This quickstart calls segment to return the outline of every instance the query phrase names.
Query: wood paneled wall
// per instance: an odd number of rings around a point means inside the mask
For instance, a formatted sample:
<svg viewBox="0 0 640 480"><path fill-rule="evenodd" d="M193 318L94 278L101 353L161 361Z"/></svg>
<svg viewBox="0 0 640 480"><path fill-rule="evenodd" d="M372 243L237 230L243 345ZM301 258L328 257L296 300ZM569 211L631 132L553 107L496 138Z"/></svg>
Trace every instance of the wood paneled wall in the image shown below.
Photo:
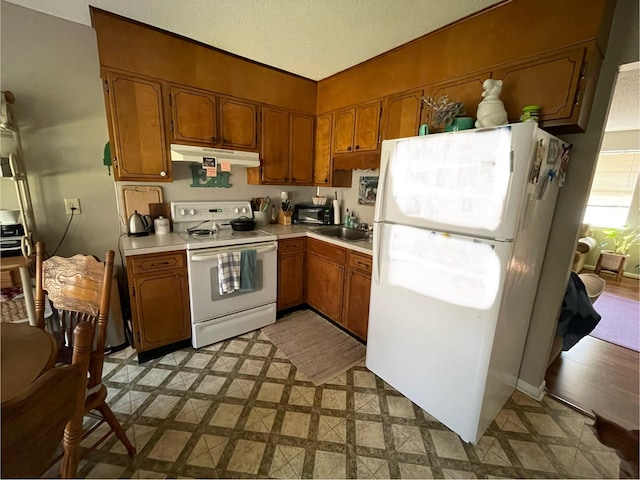
<svg viewBox="0 0 640 480"><path fill-rule="evenodd" d="M377 98L469 74L560 48L596 39L601 53L605 51L615 0L512 0L492 7L397 48L319 82L318 87L318 114Z"/></svg>
<svg viewBox="0 0 640 480"><path fill-rule="evenodd" d="M316 109L317 82L270 67L200 44L196 42L96 8L91 7L92 24L96 32L101 66L220 93L307 113L314 114Z"/></svg>

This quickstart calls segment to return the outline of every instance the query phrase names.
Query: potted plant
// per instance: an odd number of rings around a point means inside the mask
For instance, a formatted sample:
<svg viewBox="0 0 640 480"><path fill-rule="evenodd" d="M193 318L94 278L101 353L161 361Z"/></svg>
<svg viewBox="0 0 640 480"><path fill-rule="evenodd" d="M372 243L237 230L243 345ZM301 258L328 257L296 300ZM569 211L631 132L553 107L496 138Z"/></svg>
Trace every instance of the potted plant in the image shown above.
<svg viewBox="0 0 640 480"><path fill-rule="evenodd" d="M599 262L600 268L615 271L623 271L630 256L628 253L632 246L640 244L640 224L632 230L626 226L618 229L601 229L605 236L605 240L600 243L601 255ZM605 249L602 247L608 247L610 242L612 245L613 249Z"/></svg>
<svg viewBox="0 0 640 480"><path fill-rule="evenodd" d="M464 117L465 113L464 103L457 101L449 101L448 96L443 96L437 100L431 97L427 98L425 102L432 111L431 119L435 126L444 126L445 131L451 131L470 128L474 127L471 117ZM463 118L471 120L458 125L458 120Z"/></svg>

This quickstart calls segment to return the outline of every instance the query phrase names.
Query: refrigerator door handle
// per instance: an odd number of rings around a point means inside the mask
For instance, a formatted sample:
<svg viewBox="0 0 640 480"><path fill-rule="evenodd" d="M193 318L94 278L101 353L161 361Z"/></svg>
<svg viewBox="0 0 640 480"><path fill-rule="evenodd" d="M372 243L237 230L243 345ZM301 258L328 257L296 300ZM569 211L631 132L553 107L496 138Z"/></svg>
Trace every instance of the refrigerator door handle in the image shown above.
<svg viewBox="0 0 640 480"><path fill-rule="evenodd" d="M386 195L386 182L387 174L389 163L390 151L386 150L382 159L382 167L380 173L379 184L377 194L377 199L375 203L374 222L378 222L382 221L382 211L383 205Z"/></svg>
<svg viewBox="0 0 640 480"><path fill-rule="evenodd" d="M380 284L380 271L379 273L380 253L381 239L380 239L382 232L382 225L379 223L374 223L373 242L373 276L375 284L378 285Z"/></svg>

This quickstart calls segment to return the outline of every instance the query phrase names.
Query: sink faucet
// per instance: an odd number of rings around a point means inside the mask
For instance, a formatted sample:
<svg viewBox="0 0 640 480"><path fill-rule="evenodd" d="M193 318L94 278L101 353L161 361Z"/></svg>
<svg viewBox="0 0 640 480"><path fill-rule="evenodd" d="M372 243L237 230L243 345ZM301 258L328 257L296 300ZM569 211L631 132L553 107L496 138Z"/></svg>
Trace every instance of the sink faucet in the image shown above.
<svg viewBox="0 0 640 480"><path fill-rule="evenodd" d="M358 230L367 231L368 229L368 224L359 221L353 217L351 219L351 228Z"/></svg>

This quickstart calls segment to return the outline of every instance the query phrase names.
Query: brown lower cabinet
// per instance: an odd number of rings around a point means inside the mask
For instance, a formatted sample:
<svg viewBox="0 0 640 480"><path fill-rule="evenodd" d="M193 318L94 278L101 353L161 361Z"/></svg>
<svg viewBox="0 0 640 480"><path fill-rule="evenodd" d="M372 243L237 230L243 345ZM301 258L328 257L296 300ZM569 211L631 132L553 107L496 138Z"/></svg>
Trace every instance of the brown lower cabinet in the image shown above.
<svg viewBox="0 0 640 480"><path fill-rule="evenodd" d="M353 333L365 341L367 337L370 295L371 285L371 274L372 260L371 256L363 255L350 251L348 253L348 264L345 278L344 293L344 305L343 312L344 326Z"/></svg>
<svg viewBox="0 0 640 480"><path fill-rule="evenodd" d="M325 242L309 238L307 242L306 289L306 303L311 306L359 337L366 340L369 308L369 300L371 276L371 257L353 252L347 249Z"/></svg>
<svg viewBox="0 0 640 480"><path fill-rule="evenodd" d="M305 267L306 245L306 238L302 237L300 238L286 239L278 241L278 286L277 311L303 304L305 301Z"/></svg>
<svg viewBox="0 0 640 480"><path fill-rule="evenodd" d="M191 335L188 282L185 251L140 255L127 257L127 269L129 292L132 314L134 345L138 352L150 350L190 338Z"/></svg>

